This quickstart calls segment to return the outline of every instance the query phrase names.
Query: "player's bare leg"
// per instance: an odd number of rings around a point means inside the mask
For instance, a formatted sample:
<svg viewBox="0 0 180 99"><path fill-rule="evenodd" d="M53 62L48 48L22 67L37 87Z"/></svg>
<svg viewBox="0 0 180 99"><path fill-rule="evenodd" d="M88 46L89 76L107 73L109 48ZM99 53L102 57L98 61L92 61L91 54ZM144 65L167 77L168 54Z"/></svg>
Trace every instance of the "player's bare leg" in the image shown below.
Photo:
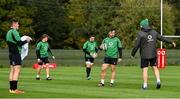
<svg viewBox="0 0 180 99"><path fill-rule="evenodd" d="M36 80L41 80L40 75L42 67L42 65L39 65L38 69L37 67L37 73Z"/></svg>
<svg viewBox="0 0 180 99"><path fill-rule="evenodd" d="M11 68L9 76L9 81L12 81L13 79L13 69L14 71L13 66L9 67Z"/></svg>
<svg viewBox="0 0 180 99"><path fill-rule="evenodd" d="M144 84L143 85L143 89L147 89L148 76L148 67L146 67L142 69L143 71L143 78Z"/></svg>
<svg viewBox="0 0 180 99"><path fill-rule="evenodd" d="M12 67L14 66L11 66L10 74L9 74L10 88L9 92L11 93L18 94L22 94L25 92L21 90L19 90L17 89L19 74L20 74L20 70L21 66L19 65L15 65L17 66Z"/></svg>
<svg viewBox="0 0 180 99"><path fill-rule="evenodd" d="M46 64L46 80L52 80L50 77L50 75L49 64Z"/></svg>
<svg viewBox="0 0 180 99"><path fill-rule="evenodd" d="M105 81L106 71L109 66L109 64L103 64L101 70L101 80L99 84L98 83L99 88L100 86L104 86Z"/></svg>
<svg viewBox="0 0 180 99"><path fill-rule="evenodd" d="M20 68L22 68L18 65L17 65L13 67L13 80L18 80L20 72Z"/></svg>
<svg viewBox="0 0 180 99"><path fill-rule="evenodd" d="M116 66L114 65L110 65L111 67L111 77L110 86L112 87L113 86L116 74Z"/></svg>
<svg viewBox="0 0 180 99"><path fill-rule="evenodd" d="M157 84L156 88L159 89L161 88L161 84L160 77L159 69L155 66L151 67L153 68L153 71L155 75L157 81L156 82Z"/></svg>

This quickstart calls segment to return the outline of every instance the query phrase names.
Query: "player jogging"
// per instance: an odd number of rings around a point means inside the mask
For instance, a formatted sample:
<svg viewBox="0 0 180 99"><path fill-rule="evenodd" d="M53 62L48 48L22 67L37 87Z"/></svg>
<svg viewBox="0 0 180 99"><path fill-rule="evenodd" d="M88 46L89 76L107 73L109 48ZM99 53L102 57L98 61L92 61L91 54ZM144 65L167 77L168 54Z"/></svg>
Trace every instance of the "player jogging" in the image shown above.
<svg viewBox="0 0 180 99"><path fill-rule="evenodd" d="M133 49L131 53L132 57L134 57L136 52L140 47L141 64L141 66L143 74L142 73L144 83L142 87L143 89L147 89L148 85L147 86L148 80L148 66L149 64L152 68L156 77L156 88L159 89L161 88L161 84L159 71L156 65L156 46L157 40L163 41L168 43L173 44L174 47L177 45L173 42L172 42L164 37L162 36L154 30L149 27L149 23L148 19L145 19L140 22L141 30L138 34L137 37L134 48Z"/></svg>
<svg viewBox="0 0 180 99"><path fill-rule="evenodd" d="M98 48L97 43L93 40L95 40L95 37L94 36L90 36L88 41L85 42L83 46L83 50L85 54L86 68L86 74L87 80L90 80L91 79L90 72L91 74L91 69L94 63L94 60L97 56Z"/></svg>
<svg viewBox="0 0 180 99"><path fill-rule="evenodd" d="M105 54L104 63L102 64L101 73L101 79L99 84L97 85L100 87L104 86L105 85L105 81L106 71L108 67L111 67L111 77L110 86L112 87L114 83L116 71L116 67L117 63L118 62L122 61L122 45L120 40L118 39L120 38L115 37L115 30L112 30L108 33L109 37L105 38L102 42L102 43L100 47L101 50L102 48L105 52Z"/></svg>
<svg viewBox="0 0 180 99"><path fill-rule="evenodd" d="M55 58L52 53L50 49L49 45L47 41L48 41L49 37L47 34L43 34L41 38L40 37L41 41L39 42L38 43L36 49L37 60L39 65L40 65L37 69L37 73L36 80L41 80L40 75L41 70L43 65L46 65L46 80L53 80L50 78L49 71L49 62L48 58L49 54L51 55L54 60Z"/></svg>

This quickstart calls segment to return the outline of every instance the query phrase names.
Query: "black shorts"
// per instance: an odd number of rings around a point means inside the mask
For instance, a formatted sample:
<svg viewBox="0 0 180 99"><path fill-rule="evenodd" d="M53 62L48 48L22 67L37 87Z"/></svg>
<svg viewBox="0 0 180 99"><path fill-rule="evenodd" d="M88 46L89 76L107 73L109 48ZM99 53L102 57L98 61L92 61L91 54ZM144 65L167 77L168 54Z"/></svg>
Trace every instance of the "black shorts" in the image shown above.
<svg viewBox="0 0 180 99"><path fill-rule="evenodd" d="M37 64L42 65L49 63L48 57L43 57L39 59L42 61Z"/></svg>
<svg viewBox="0 0 180 99"><path fill-rule="evenodd" d="M117 65L118 58L113 58L105 57L104 59L104 63L107 64Z"/></svg>
<svg viewBox="0 0 180 99"><path fill-rule="evenodd" d="M89 62L94 63L94 58L86 57L85 58L86 63L87 61L91 61Z"/></svg>
<svg viewBox="0 0 180 99"><path fill-rule="evenodd" d="M158 59L155 58L151 58L153 59L141 59L141 68L144 68L149 66L149 64L152 68L152 66L156 66L156 60Z"/></svg>
<svg viewBox="0 0 180 99"><path fill-rule="evenodd" d="M10 65L14 66L17 65L22 65L21 55L19 54L10 54L9 57L10 61Z"/></svg>

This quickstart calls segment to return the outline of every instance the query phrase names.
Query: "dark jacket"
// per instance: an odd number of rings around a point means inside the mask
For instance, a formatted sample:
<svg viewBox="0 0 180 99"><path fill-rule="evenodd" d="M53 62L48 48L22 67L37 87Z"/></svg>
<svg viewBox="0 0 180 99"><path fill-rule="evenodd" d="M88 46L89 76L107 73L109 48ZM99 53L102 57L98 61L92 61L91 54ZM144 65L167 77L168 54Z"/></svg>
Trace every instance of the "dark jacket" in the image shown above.
<svg viewBox="0 0 180 99"><path fill-rule="evenodd" d="M139 32L135 42L135 45L131 53L132 56L135 56L136 53L139 48L140 48L140 55L142 59L148 59L155 58L156 56L156 46L157 40L164 41L162 42L172 43L172 41L160 35L159 33L152 29L148 26L144 27L143 27L140 32Z"/></svg>

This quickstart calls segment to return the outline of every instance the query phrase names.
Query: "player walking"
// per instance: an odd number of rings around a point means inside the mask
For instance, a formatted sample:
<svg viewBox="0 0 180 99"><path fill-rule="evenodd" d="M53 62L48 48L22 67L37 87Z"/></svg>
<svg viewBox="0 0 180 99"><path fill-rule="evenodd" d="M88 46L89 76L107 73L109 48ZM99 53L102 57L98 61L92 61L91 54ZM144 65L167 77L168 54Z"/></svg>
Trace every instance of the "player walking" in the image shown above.
<svg viewBox="0 0 180 99"><path fill-rule="evenodd" d="M149 27L149 23L148 19L145 19L140 22L141 30L138 34L135 44L135 45L131 53L131 56L134 57L136 52L140 48L141 63L141 67L143 72L143 75L142 73L144 83L142 87L143 89L147 89L148 85L147 87L148 79L148 67L149 63L150 65L153 69L157 81L156 82L156 88L159 89L161 88L161 84L159 71L156 65L156 46L157 40L163 41L168 43L173 44L174 47L177 45L173 42L172 42L164 37L162 36L154 30Z"/></svg>
<svg viewBox="0 0 180 99"><path fill-rule="evenodd" d="M51 55L54 60L55 58L52 53L50 49L49 45L47 41L48 41L49 37L47 34L43 34L41 38L41 40L42 41L38 42L36 49L37 60L39 65L40 65L38 69L37 68L37 73L36 80L41 80L40 75L41 70L43 65L46 65L46 80L52 80L52 78L50 78L49 72L50 74L49 69L49 62L48 58L49 54Z"/></svg>

